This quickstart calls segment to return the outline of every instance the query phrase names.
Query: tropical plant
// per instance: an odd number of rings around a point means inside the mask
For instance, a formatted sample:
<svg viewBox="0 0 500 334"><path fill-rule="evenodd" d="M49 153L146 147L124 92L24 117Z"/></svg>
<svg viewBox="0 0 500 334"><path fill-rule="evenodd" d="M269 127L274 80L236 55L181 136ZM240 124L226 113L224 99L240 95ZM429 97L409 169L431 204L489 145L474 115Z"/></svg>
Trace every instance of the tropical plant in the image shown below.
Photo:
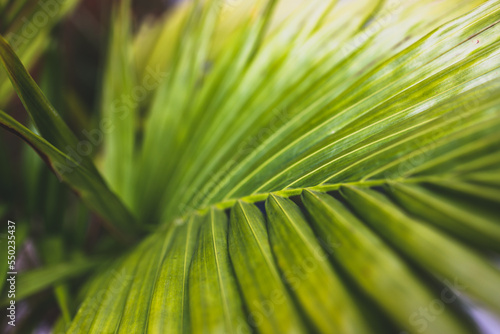
<svg viewBox="0 0 500 334"><path fill-rule="evenodd" d="M496 263L500 249L500 1L376 1L370 0L309 2L259 1L241 3L206 0L183 3L163 18L146 24L133 34L130 5L126 0L113 11L107 64L103 79L100 120L76 137L41 91L4 38L0 39L0 60L38 131L33 131L1 110L0 124L27 142L62 180L77 193L86 206L101 217L113 240L92 253L70 260L57 257L46 266L23 274L19 279L19 292L24 298L52 286L63 314L53 329L73 333L227 333L261 332L266 333L472 333L480 331L470 315L471 304L500 316L500 272ZM66 284L90 272L92 277L79 284L77 293ZM68 300L79 306L73 315Z"/></svg>

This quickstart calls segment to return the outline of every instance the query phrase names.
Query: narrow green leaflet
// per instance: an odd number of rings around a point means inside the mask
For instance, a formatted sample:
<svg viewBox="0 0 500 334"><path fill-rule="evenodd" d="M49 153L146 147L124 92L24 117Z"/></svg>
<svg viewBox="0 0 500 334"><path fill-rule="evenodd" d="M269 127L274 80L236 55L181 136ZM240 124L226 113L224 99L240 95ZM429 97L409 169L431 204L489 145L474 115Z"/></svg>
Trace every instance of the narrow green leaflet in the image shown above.
<svg viewBox="0 0 500 334"><path fill-rule="evenodd" d="M232 147L244 155L241 160L235 160L230 154L222 166L213 170L216 176L210 175L204 183L213 188L200 192L208 194L202 203L246 196L252 193L275 191L288 187L312 186L324 181L332 183L338 180L345 180L345 176L328 180L330 167L340 171L339 162L346 166L367 154L408 135L415 127L430 122L438 115L449 109L431 107L458 95L446 92L457 85L456 90L462 92L477 86L481 80L477 79L474 84L467 84L467 76L473 79L487 73L491 79L498 77L495 72L488 73L498 66L498 61L493 59L485 61L488 57L498 57L498 47L493 45L498 39L498 25L493 25L500 17L500 6L493 2L467 15L467 19L447 24L453 28L439 30L422 38L416 45L404 50L377 66L369 66L370 72L358 74L350 67L362 61L353 57L337 71L330 73L329 79L310 82L311 87L322 89L321 83L332 84L329 91L325 91L320 100L295 103L288 105L280 118L272 124L256 125L254 137L248 133L249 150L241 149L241 142ZM468 42L471 34L479 33L486 35L483 43L472 48ZM364 49L355 54L363 57L362 64L371 65L373 50ZM464 70L465 63L476 68L473 72ZM388 40L381 37L379 43L387 44ZM221 180L213 186L211 179ZM397 123L401 124L399 129L392 129ZM391 31L396 34L397 28L391 26ZM463 69L464 77L456 74ZM404 40L406 35L396 37ZM357 174L353 179L364 176ZM359 148L365 149L357 154ZM357 168L358 173L364 169ZM475 51L484 48L483 52ZM200 149L206 150L203 144ZM445 52L443 57L437 56ZM455 62L450 62L450 56Z"/></svg>
<svg viewBox="0 0 500 334"><path fill-rule="evenodd" d="M189 300L192 329L195 333L207 332L212 333L249 333L250 331L245 314L242 301L234 275L229 255L227 239L228 219L223 210L211 209L203 222L197 242L197 248L192 261L189 279Z"/></svg>
<svg viewBox="0 0 500 334"><path fill-rule="evenodd" d="M282 280L274 259L269 242L266 227L266 223L259 209L252 204L240 201L231 209L231 222L229 230L229 250L236 276L249 311L248 322L260 332L265 333L296 333L307 332L299 312L293 302Z"/></svg>
<svg viewBox="0 0 500 334"><path fill-rule="evenodd" d="M99 264L99 261L85 260L74 260L74 261L46 266L42 268L20 273L17 278L16 298L21 300L38 292L56 285L62 281L67 280L86 272L95 267ZM3 300L1 304L6 305L9 300Z"/></svg>
<svg viewBox="0 0 500 334"><path fill-rule="evenodd" d="M66 152L76 152L80 151L79 144L81 144L50 103L34 81L10 46L4 38L0 35L0 60L6 71L22 102L41 135L54 146L60 150ZM90 171L100 177L91 159L88 155L76 153L75 159Z"/></svg>
<svg viewBox="0 0 500 334"><path fill-rule="evenodd" d="M104 139L103 175L109 184L111 189L119 195L128 207L132 207L131 200L132 166L134 155L134 143L136 132L136 124L138 119L136 116L137 110L146 93L156 87L157 83L153 80L144 80L140 86L136 81L132 66L131 53L131 17L129 1L122 1L119 7L115 9L112 18L107 64L104 79L102 102L102 116L112 127L103 133Z"/></svg>
<svg viewBox="0 0 500 334"><path fill-rule="evenodd" d="M70 185L78 194L91 210L98 212L107 222L106 226L116 235L125 240L132 240L133 236L132 232L135 228L135 220L125 207L104 183L102 179L93 172L88 170L66 155L48 142L43 138L35 134L18 122L4 112L0 110L0 123L3 127L12 132L24 140L35 149L59 178Z"/></svg>
<svg viewBox="0 0 500 334"><path fill-rule="evenodd" d="M189 282L188 278L190 267L194 252L201 221L201 216L193 216L187 221L178 221L179 225L175 225L173 233L175 233L172 244L169 249L163 262L156 282L150 307L147 331L150 333L181 333L190 331L188 286Z"/></svg>
<svg viewBox="0 0 500 334"><path fill-rule="evenodd" d="M425 223L410 217L402 210L376 191L352 187L342 187L341 192L348 202L354 209L355 213L359 215L388 242L421 266L446 282L453 282L467 294L496 311L500 313L500 301L497 297L500 293L500 271L487 262L476 253L462 244ZM454 262L449 259L460 259Z"/></svg>
<svg viewBox="0 0 500 334"><path fill-rule="evenodd" d="M357 218L342 204L337 200L326 194L304 190L302 197L304 203L311 217L313 227L322 240L328 240L336 246L330 254L349 274L352 279L392 317L402 328L411 332L417 332L420 328L413 318L419 308L430 304L441 295L434 296L432 292L425 287L424 283L396 252L386 245L382 239L374 233L361 221ZM467 327L447 309L443 314L430 323L427 332L432 333L437 333L450 331L454 333L468 333ZM452 295L451 290L447 294Z"/></svg>
<svg viewBox="0 0 500 334"><path fill-rule="evenodd" d="M74 332L87 331L91 333L103 333L116 332L120 324L128 296L131 290L133 279L137 274L137 269L145 256L152 241L150 237L147 242L143 242L138 249L125 259L122 265L118 268L118 272L108 281L106 286L101 287L104 291L100 298L96 298L96 295L90 296L93 300L90 304L90 310L87 314L78 312L73 324L78 324L84 318L91 317L92 321L88 322L89 328L71 326L69 333ZM84 313L87 310L83 309Z"/></svg>
<svg viewBox="0 0 500 334"><path fill-rule="evenodd" d="M495 185L486 185L476 184L469 182L441 180L436 180L430 184L435 186L446 191L450 191L465 196L469 198L477 198L496 205L500 205L500 191L493 186Z"/></svg>
<svg viewBox="0 0 500 334"><path fill-rule="evenodd" d="M124 310L119 330L120 333L139 332L146 332L152 299L154 290L166 252L172 241L171 239L173 234L169 234L165 236L161 234L162 241L158 241L159 237L156 235L151 236L154 240L148 248L136 270L141 275L134 275Z"/></svg>
<svg viewBox="0 0 500 334"><path fill-rule="evenodd" d="M79 300L81 303L78 311L69 328L65 329L67 333L88 333L96 316L96 312L99 305L107 296L111 281L114 280L114 288L117 289L122 285L126 284L134 277L122 266L126 259L122 257L110 265L107 271L98 271L98 273L82 290ZM98 268L103 270L103 267Z"/></svg>
<svg viewBox="0 0 500 334"><path fill-rule="evenodd" d="M370 328L354 301L348 294L348 289L342 283L329 263L327 255L322 248L328 249L332 253L337 253L336 246L332 240L322 238L323 246L318 242L300 210L291 200L275 196L271 194L266 202L266 211L268 215L268 222L269 238L275 257L283 276L284 280L288 282L292 291L296 295L299 302L320 332L325 333L331 331L342 333L370 333Z"/></svg>
<svg viewBox="0 0 500 334"><path fill-rule="evenodd" d="M464 176L464 179L469 181L474 182L480 185L496 186L500 186L500 170L494 170L490 171L485 171L474 173L469 174Z"/></svg>
<svg viewBox="0 0 500 334"><path fill-rule="evenodd" d="M500 226L497 221L485 217L481 217L480 213L468 210L462 206L457 207L456 203L422 187L417 185L409 185L394 183L389 186L390 193L393 194L399 203L410 212L422 218L426 221L431 222L457 236L474 244L479 247L483 246L488 249L496 251L500 251Z"/></svg>
<svg viewBox="0 0 500 334"><path fill-rule="evenodd" d="M374 180L395 180L413 178L424 178L434 179L438 176L449 177L458 173L462 178L467 177L454 168L467 164L474 165L480 165L485 155L495 150L499 139L498 132L500 128L500 117L493 102L481 106L478 113L472 112L451 118L440 128L431 128L421 145L416 142L409 142L392 146L382 152L388 155L384 157L376 153L371 155L380 159L371 159L373 166L369 172L363 177L361 181ZM469 120L473 122L464 128L457 127L459 120ZM398 158L389 159L389 154L398 152ZM471 166L473 172L478 172L477 166ZM497 165L500 161L496 160L492 162ZM350 168L351 173L357 168Z"/></svg>
<svg viewBox="0 0 500 334"><path fill-rule="evenodd" d="M6 0L5 8L3 8L0 0L0 32L12 46L24 65L28 68L32 68L35 63L44 50L49 46L52 37L51 34L52 28L69 14L78 5L79 0L52 1L48 0L44 1L30 0L10 1ZM14 92L11 85L3 71L0 71L0 108L3 108Z"/></svg>

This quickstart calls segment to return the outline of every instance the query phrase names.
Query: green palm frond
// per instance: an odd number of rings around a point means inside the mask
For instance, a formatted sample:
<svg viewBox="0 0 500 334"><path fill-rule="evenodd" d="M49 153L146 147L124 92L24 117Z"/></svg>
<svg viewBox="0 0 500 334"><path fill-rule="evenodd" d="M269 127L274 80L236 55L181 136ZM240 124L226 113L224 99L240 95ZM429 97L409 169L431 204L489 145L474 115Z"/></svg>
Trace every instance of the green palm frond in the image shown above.
<svg viewBox="0 0 500 334"><path fill-rule="evenodd" d="M493 263L500 250L499 202L500 198L500 1L374 1L360 0L322 3L257 1L238 6L216 1L184 3L175 12L131 35L129 2L115 9L102 97L102 119L113 126L95 129L94 134L105 139L95 167L90 158L64 180L82 193L83 199L109 222L111 229L129 235L142 228L154 231L92 279L79 296L80 307L67 332L72 333L200 333L304 333L308 332L337 333L409 332L414 333L471 333L478 332L462 303L466 299L500 316L500 271ZM38 97L24 106L45 122L39 137L2 112L0 122L22 136L52 164L65 162L64 147L73 141L50 137L65 127L53 120L37 89L21 69L9 64L8 47L3 47L1 56L15 83L22 79L31 84L16 87L20 97Z"/></svg>

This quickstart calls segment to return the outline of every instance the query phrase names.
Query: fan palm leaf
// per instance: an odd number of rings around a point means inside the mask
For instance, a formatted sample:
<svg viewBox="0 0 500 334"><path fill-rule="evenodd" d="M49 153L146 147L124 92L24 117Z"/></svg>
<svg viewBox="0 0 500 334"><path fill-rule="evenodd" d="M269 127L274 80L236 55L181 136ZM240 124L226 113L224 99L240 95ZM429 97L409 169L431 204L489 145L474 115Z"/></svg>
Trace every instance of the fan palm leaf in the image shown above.
<svg viewBox="0 0 500 334"><path fill-rule="evenodd" d="M39 137L2 111L0 122L32 145L89 206L107 220L111 230L127 240L155 229L103 271L97 273L80 295L81 305L67 332L72 333L179 333L183 332L344 333L399 332L424 333L469 333L477 331L463 306L469 302L500 315L500 272L494 261L500 250L499 200L500 144L500 1L370 1L358 0L348 2L292 3L262 0L241 6L215 1L184 3L166 20L157 21L131 37L129 5L126 1L115 11L103 95L102 118L114 126L94 132L104 137L104 148L95 161L85 156L77 163L64 149L78 146L3 39L0 55L20 96L39 129ZM71 157L76 167L69 173L63 171Z"/></svg>

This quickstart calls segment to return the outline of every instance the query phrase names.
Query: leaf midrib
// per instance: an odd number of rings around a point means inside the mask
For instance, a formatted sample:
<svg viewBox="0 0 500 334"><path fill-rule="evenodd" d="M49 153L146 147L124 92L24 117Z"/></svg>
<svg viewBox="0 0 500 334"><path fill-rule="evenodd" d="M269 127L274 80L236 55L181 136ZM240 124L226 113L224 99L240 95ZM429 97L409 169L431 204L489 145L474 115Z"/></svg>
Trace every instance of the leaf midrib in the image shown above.
<svg viewBox="0 0 500 334"><path fill-rule="evenodd" d="M187 219L196 213L203 215L213 208L224 210L232 208L239 200L248 203L264 202L271 194L287 198L300 195L305 189L320 192L328 192L338 190L341 186L373 187L380 186L391 183L416 183L431 182L441 180L452 180L457 177L456 173L450 172L428 176L400 177L392 179L387 179L365 180L350 182L341 182L329 184L324 184L308 187L301 187L270 192L259 193L237 198L230 199L211 204L189 211L184 216L177 217L170 221L166 222L167 224L174 221Z"/></svg>

